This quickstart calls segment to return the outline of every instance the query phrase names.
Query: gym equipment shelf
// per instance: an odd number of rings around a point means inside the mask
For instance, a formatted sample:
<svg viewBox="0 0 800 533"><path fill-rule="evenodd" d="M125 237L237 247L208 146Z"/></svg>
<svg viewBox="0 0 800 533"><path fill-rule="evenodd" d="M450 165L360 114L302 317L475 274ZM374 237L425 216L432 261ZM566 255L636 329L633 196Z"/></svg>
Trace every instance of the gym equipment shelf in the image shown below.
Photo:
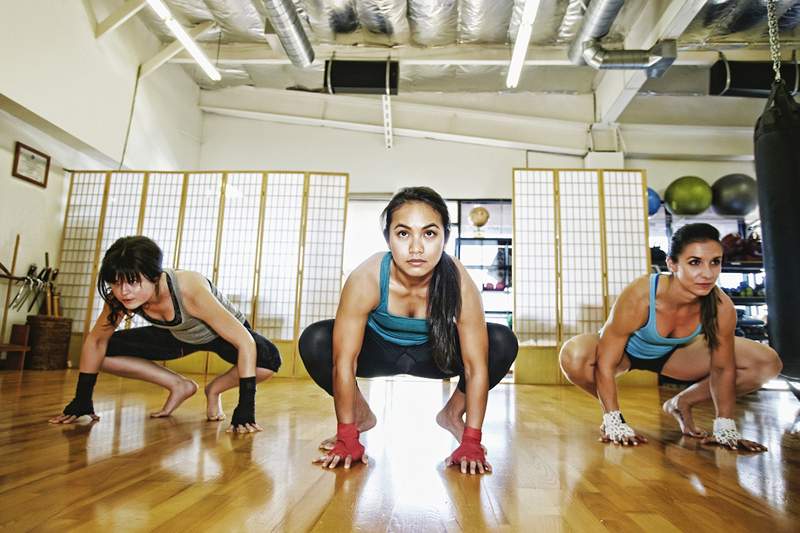
<svg viewBox="0 0 800 533"><path fill-rule="evenodd" d="M741 297L743 296L729 296L734 304L734 305L751 306L766 305L766 296Z"/></svg>
<svg viewBox="0 0 800 533"><path fill-rule="evenodd" d="M722 272L731 273L758 273L763 271L764 267L763 263L759 261L749 262L751 261L743 261L739 262L725 262L722 266Z"/></svg>

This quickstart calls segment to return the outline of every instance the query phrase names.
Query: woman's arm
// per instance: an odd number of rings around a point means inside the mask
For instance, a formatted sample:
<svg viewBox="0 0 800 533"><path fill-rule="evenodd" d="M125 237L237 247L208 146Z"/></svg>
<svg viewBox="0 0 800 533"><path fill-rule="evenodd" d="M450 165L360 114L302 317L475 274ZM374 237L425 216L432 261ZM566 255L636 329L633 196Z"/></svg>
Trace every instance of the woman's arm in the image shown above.
<svg viewBox="0 0 800 533"><path fill-rule="evenodd" d="M348 278L342 291L335 319L333 331L333 377L334 400L337 419L340 424L355 424L356 369L358 355L360 351L369 314L379 304L379 281L372 260L368 260L354 271Z"/></svg>
<svg viewBox="0 0 800 533"><path fill-rule="evenodd" d="M378 305L380 299L378 274L379 260L373 256L354 271L348 278L342 291L333 329L332 375L334 402L337 419L337 439L332 451L314 461L326 468L335 468L340 462L348 469L354 461L367 462L364 448L359 441L359 433L356 423L355 403L357 391L356 376L357 360L363 341L364 333L370 311Z"/></svg>
<svg viewBox="0 0 800 533"><path fill-rule="evenodd" d="M461 289L461 313L457 320L457 328L465 374L466 388L466 426L481 430L487 405L489 385L488 366L488 339L487 328L480 294L475 284L467 271L458 259L452 258L459 269Z"/></svg>
<svg viewBox="0 0 800 533"><path fill-rule="evenodd" d="M211 291L208 280L199 273L185 271L179 273L180 279L181 294L186 311L192 316L201 320L207 324L221 337L227 341L238 350L237 369L240 379L256 376L256 344L252 337L243 324L220 303Z"/></svg>
<svg viewBox="0 0 800 533"><path fill-rule="evenodd" d="M616 381L616 373L624 353L629 336L646 322L649 309L649 276L643 276L626 287L617 299L601 332L597 348L597 357L595 369L595 381L598 397L604 412L604 440L625 444L636 444L646 442L645 438L637 435L627 424L619 409Z"/></svg>
<svg viewBox="0 0 800 533"><path fill-rule="evenodd" d="M75 397L65 408L61 414L49 420L50 423L72 423L82 416L87 415L91 416L93 420L100 420L94 412L92 397L94 385L106 354L108 342L122 319L121 315L113 325L107 320L110 312L109 305L105 304L92 329L86 337L82 346L79 367L80 371L77 384Z"/></svg>
<svg viewBox="0 0 800 533"><path fill-rule="evenodd" d="M735 308L727 297L719 303L717 315L718 345L711 353L710 388L716 411L716 417L730 419L734 415L736 396L736 366L734 356L734 341L737 318Z"/></svg>
<svg viewBox="0 0 800 533"><path fill-rule="evenodd" d="M239 402L233 413L228 432L252 432L264 430L256 423L255 416L256 371L257 352L255 341L239 319L227 310L212 293L207 279L195 272L181 272L180 277L181 295L187 312L194 317L203 321L219 335L237 349L237 370L239 377Z"/></svg>

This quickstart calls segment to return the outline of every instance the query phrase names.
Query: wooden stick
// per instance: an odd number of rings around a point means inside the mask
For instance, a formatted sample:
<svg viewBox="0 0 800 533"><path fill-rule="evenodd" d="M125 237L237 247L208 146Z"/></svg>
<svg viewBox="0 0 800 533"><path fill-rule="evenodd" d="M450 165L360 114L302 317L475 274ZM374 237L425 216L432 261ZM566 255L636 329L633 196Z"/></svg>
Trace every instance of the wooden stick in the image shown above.
<svg viewBox="0 0 800 533"><path fill-rule="evenodd" d="M7 284L7 288L3 312L2 324L0 327L0 343L5 339L5 331L7 323L9 307L9 303L12 290L12 284L13 280L11 279L15 270L17 260L20 237L18 233L16 236L11 265L10 274Z"/></svg>

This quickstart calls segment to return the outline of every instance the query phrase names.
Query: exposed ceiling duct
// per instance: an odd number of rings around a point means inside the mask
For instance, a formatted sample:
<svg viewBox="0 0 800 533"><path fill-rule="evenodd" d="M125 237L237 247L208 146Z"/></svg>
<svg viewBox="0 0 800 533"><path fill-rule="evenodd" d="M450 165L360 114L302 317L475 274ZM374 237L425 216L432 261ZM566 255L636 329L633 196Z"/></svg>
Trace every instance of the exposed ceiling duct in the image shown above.
<svg viewBox="0 0 800 533"><path fill-rule="evenodd" d="M587 0L570 0L566 8L564 16L558 29L557 36L558 40L562 42L572 42L576 37L579 29L584 17L584 6Z"/></svg>
<svg viewBox="0 0 800 533"><path fill-rule="evenodd" d="M583 23L569 50L569 58L576 65L588 64L596 69L617 69L646 70L648 77L660 77L677 58L677 46L675 41L661 41L648 50L609 50L604 48L599 41L607 34L624 4L624 0L594 0L589 5L585 13Z"/></svg>
<svg viewBox="0 0 800 533"><path fill-rule="evenodd" d="M707 3L681 37L681 43L712 43L765 41L767 33L767 17L766 0L718 0ZM800 0L776 0L776 12L782 39L791 39L800 35L797 31L800 27Z"/></svg>
<svg viewBox="0 0 800 533"><path fill-rule="evenodd" d="M307 35L301 24L296 8L292 0L263 0L267 16L285 51L293 65L303 68L310 66L314 60L314 52Z"/></svg>
<svg viewBox="0 0 800 533"><path fill-rule="evenodd" d="M412 37L415 42L424 46L438 46L456 43L458 35L458 0L408 0L408 16L410 24Z"/></svg>

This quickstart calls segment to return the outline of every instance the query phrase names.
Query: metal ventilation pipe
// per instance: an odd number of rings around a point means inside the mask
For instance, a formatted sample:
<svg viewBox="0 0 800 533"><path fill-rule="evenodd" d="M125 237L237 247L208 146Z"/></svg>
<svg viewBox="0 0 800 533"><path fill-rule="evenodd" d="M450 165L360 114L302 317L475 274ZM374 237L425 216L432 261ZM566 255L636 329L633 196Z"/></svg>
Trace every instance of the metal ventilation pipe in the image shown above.
<svg viewBox="0 0 800 533"><path fill-rule="evenodd" d="M263 0L268 19L293 65L303 68L310 67L314 60L314 51L299 19L296 8L292 0Z"/></svg>
<svg viewBox="0 0 800 533"><path fill-rule="evenodd" d="M593 0L587 8L581 28L569 51L569 59L576 65L587 64L595 69L646 70L649 78L660 77L677 58L677 46L675 40L667 40L657 43L649 50L606 50L599 41L608 33L625 0Z"/></svg>

